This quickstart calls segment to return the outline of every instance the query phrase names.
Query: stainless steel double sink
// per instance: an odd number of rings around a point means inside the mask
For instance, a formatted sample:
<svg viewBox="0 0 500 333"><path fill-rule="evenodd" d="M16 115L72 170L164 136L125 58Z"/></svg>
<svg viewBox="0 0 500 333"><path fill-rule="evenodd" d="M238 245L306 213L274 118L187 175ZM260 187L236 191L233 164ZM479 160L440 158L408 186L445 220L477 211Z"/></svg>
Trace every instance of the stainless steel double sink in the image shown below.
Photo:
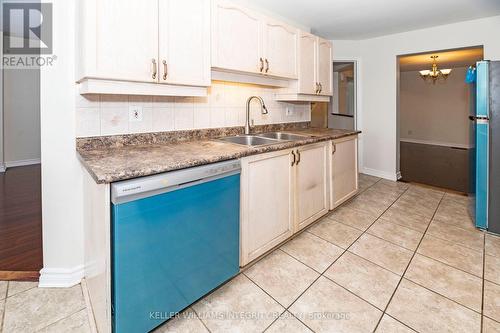
<svg viewBox="0 0 500 333"><path fill-rule="evenodd" d="M296 141L303 140L309 138L308 136L302 135L293 134L281 132L267 132L269 133L243 135L223 137L216 139L220 141L241 145L257 147L260 146L272 145L277 144L288 141Z"/></svg>

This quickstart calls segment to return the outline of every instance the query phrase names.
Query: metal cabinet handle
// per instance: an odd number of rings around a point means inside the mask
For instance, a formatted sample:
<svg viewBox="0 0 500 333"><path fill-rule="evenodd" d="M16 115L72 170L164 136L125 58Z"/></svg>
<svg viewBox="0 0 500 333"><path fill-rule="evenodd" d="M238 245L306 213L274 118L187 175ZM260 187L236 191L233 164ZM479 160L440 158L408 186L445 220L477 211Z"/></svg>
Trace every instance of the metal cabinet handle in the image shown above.
<svg viewBox="0 0 500 333"><path fill-rule="evenodd" d="M266 74L269 70L269 62L267 58L265 60L266 65L265 72Z"/></svg>
<svg viewBox="0 0 500 333"><path fill-rule="evenodd" d="M260 60L260 72L262 72L264 68L264 62L262 58L258 59Z"/></svg>
<svg viewBox="0 0 500 333"><path fill-rule="evenodd" d="M297 160L296 165L298 165L300 163L301 159L301 155L299 151L300 150L295 151L297 152L298 159Z"/></svg>
<svg viewBox="0 0 500 333"><path fill-rule="evenodd" d="M332 154L333 156L335 154L336 150L336 146L335 142L332 142L333 149Z"/></svg>
<svg viewBox="0 0 500 333"><path fill-rule="evenodd" d="M291 151L291 153L293 156L293 160L291 164L291 166L294 166L296 161L296 156L294 152L295 151Z"/></svg>
<svg viewBox="0 0 500 333"><path fill-rule="evenodd" d="M317 95L319 91L319 87L317 81L315 84L315 92Z"/></svg>
<svg viewBox="0 0 500 333"><path fill-rule="evenodd" d="M167 80L168 70L168 66L166 60L163 60L162 63L164 67L164 69L163 80Z"/></svg>
<svg viewBox="0 0 500 333"><path fill-rule="evenodd" d="M319 84L319 93L323 92L322 91L322 84L321 83L317 83Z"/></svg>
<svg viewBox="0 0 500 333"><path fill-rule="evenodd" d="M152 79L154 79L155 80L157 76L157 68L156 59L153 58L152 61Z"/></svg>

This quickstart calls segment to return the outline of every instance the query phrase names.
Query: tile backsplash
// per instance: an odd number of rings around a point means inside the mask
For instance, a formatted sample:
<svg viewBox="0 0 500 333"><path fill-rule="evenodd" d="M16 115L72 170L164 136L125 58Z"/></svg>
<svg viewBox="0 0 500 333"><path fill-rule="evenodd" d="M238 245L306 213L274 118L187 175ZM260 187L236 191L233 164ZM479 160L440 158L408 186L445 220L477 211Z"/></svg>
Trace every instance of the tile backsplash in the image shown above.
<svg viewBox="0 0 500 333"><path fill-rule="evenodd" d="M250 118L257 125L310 121L310 103L303 103L297 104L278 102L274 100L275 89L268 87L215 81L210 88L207 97L168 97L146 96L110 95L89 95L83 96L76 92L76 129L77 137L85 137L182 130L239 126L243 126L245 122L245 108L247 98L253 95L262 96L270 113L262 115L256 102L252 102ZM129 121L129 106L141 106L143 111L143 121ZM291 112L287 115L287 109Z"/></svg>

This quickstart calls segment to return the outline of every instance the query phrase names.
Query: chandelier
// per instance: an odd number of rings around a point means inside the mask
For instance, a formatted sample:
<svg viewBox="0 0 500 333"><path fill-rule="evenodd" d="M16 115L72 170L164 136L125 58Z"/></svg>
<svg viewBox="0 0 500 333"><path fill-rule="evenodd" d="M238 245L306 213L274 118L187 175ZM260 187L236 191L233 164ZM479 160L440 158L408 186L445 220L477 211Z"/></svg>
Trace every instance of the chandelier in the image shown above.
<svg viewBox="0 0 500 333"><path fill-rule="evenodd" d="M434 56L429 57L433 59L432 65L432 69L430 70L423 70L419 71L420 75L425 81L431 80L434 85L438 79L447 79L452 70L453 69L438 69L436 59L439 57L436 55L432 55Z"/></svg>

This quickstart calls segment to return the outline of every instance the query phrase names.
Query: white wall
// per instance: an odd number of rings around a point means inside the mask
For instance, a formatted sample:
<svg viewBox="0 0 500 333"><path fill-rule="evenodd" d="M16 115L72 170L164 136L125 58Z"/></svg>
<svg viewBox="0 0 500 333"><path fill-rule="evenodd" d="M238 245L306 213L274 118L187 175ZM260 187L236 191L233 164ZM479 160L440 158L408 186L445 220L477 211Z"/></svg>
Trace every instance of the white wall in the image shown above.
<svg viewBox="0 0 500 333"><path fill-rule="evenodd" d="M40 71L37 69L4 69L3 75L4 138L4 157L5 163L8 167L28 163L37 163L40 159Z"/></svg>
<svg viewBox="0 0 500 333"><path fill-rule="evenodd" d="M116 95L95 95L83 96L76 93L77 106L76 119L77 137L151 132L239 126L244 126L246 118L246 99L253 95L262 96L269 112L267 115L262 115L256 103L252 104L250 115L256 125L289 122L310 121L310 103L300 103L296 104L276 102L273 96L275 89L267 87L260 87L255 85L219 82L213 82L210 88L208 97L160 97ZM135 105L143 107L143 120L139 122L129 122L129 107ZM292 110L291 114L286 115L286 109Z"/></svg>
<svg viewBox="0 0 500 333"><path fill-rule="evenodd" d="M53 0L53 26L54 54L58 57L53 68L45 67L41 69L41 148L42 170L42 198L43 268L41 272L40 286L67 286L79 282L83 272L83 247L82 170L76 154L75 145L75 94L74 90L75 70L74 42L75 38L75 18L74 1L60 0Z"/></svg>
<svg viewBox="0 0 500 333"><path fill-rule="evenodd" d="M334 41L334 60L359 59L360 83L358 106L358 128L363 131L360 149L362 156L360 161L361 171L390 179L396 179L399 170L397 120L397 56L407 54L480 45L484 45L484 59L495 60L500 59L500 44L499 40L500 22L500 16L487 18L447 25L358 41Z"/></svg>
<svg viewBox="0 0 500 333"><path fill-rule="evenodd" d="M418 71L401 72L400 77L400 137L402 141L418 142L456 147L469 147L469 99L470 95L469 86L465 81L466 67L458 67L453 69L446 81L439 81L433 84L429 81L425 82L420 76Z"/></svg>

